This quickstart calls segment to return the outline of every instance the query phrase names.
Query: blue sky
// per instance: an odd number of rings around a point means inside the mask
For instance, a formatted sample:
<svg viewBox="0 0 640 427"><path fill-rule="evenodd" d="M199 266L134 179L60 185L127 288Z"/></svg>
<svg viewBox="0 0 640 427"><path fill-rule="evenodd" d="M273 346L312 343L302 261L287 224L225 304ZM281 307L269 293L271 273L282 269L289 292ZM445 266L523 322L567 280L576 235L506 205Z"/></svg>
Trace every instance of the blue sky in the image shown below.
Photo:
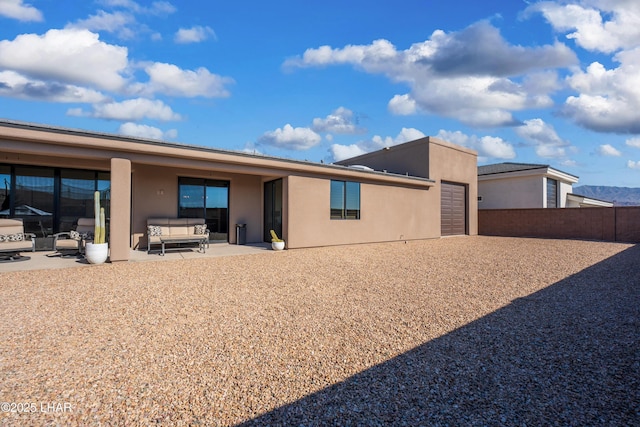
<svg viewBox="0 0 640 427"><path fill-rule="evenodd" d="M580 184L640 187L640 2L636 0L559 0L553 1L483 0L308 1L191 2L110 0L0 0L0 118L144 137L305 160L331 162L425 136L434 136L478 150L480 165L507 161L548 164L580 177Z"/></svg>

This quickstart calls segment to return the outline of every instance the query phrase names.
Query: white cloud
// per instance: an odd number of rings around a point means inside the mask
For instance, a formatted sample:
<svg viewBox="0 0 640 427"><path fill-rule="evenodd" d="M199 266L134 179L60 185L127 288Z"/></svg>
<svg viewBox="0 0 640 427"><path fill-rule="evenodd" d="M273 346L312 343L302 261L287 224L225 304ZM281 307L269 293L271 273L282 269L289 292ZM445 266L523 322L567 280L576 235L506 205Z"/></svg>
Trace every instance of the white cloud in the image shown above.
<svg viewBox="0 0 640 427"><path fill-rule="evenodd" d="M357 120L357 119L352 111L344 107L340 107L323 119L319 118L314 118L312 128L316 132L326 132L340 134L354 134L366 132L366 129L358 127L356 123L354 123L354 119Z"/></svg>
<svg viewBox="0 0 640 427"><path fill-rule="evenodd" d="M165 121L176 121L181 120L181 116L177 113L173 112L171 108L159 100L152 100L140 98L117 102L94 104L92 112L86 112L76 109L70 109L67 114L77 116L85 116L106 119L125 121L136 121L144 119L149 119Z"/></svg>
<svg viewBox="0 0 640 427"><path fill-rule="evenodd" d="M329 149L332 157L335 162L358 156L366 153L366 151L356 144L346 145L332 144Z"/></svg>
<svg viewBox="0 0 640 427"><path fill-rule="evenodd" d="M123 76L128 65L126 48L101 42L98 35L86 30L67 29L63 30L50 30L42 36L31 34L18 35L13 41L4 40L0 42L0 67L17 72L31 78L54 81L78 85L87 85L102 89L117 91L123 88L126 82Z"/></svg>
<svg viewBox="0 0 640 427"><path fill-rule="evenodd" d="M195 70L184 70L172 64L162 63L157 62L145 67L145 70L150 78L149 83L132 86L132 88L135 92L143 94L152 94L158 92L173 96L186 97L195 97L199 96L209 98L217 98L228 97L230 94L225 86L234 83L233 79L208 72L207 68L201 67Z"/></svg>
<svg viewBox="0 0 640 427"><path fill-rule="evenodd" d="M195 26L186 30L182 28L178 30L174 38L175 42L180 44L195 43L201 42L208 39L210 37L216 38L216 33L209 27Z"/></svg>
<svg viewBox="0 0 640 427"><path fill-rule="evenodd" d="M467 135L459 131L453 131L440 130L436 136L446 141L472 149L478 152L479 157L485 159L489 158L504 159L511 159L515 158L516 154L512 145L501 138L497 137L487 136L479 137L475 135Z"/></svg>
<svg viewBox="0 0 640 427"><path fill-rule="evenodd" d="M536 119L526 120L523 125L515 128L515 132L529 143L535 146L535 152L539 157L548 158L557 158L567 156L567 147L570 147L570 143L559 137L552 125L548 124L541 119Z"/></svg>
<svg viewBox="0 0 640 427"><path fill-rule="evenodd" d="M294 128L290 124L286 124L283 128L279 128L273 131L266 132L259 138L258 143L284 149L303 150L309 149L319 144L321 140L321 136L309 128L299 127Z"/></svg>
<svg viewBox="0 0 640 427"><path fill-rule="evenodd" d="M103 31L116 34L121 38L126 39L132 38L134 35L134 30L131 28L134 27L136 22L135 18L132 14L120 11L111 13L99 10L96 15L92 15L88 18L68 25L66 28L73 29L85 29L96 32L99 31Z"/></svg>
<svg viewBox="0 0 640 427"><path fill-rule="evenodd" d="M55 82L50 82L39 80L29 79L18 73L11 71L0 71L0 96L4 96L22 99L53 102L68 103L94 103L107 101L107 97L97 91L78 86Z"/></svg>
<svg viewBox="0 0 640 427"><path fill-rule="evenodd" d="M283 66L288 69L347 64L371 74L383 74L393 81L407 84L411 89L410 94L394 96L389 102L388 109L395 114L409 114L419 111L453 117L465 123L476 126L492 126L513 125L517 123L510 112L530 108L546 108L552 105L548 92L558 88L554 75L546 74L546 84L541 84L539 73L549 69L572 66L577 63L576 55L566 46L559 43L533 48L509 45L502 37L497 29L484 21L458 32L446 33L440 30L435 31L428 40L413 45L407 50L398 50L388 40L377 40L368 45L349 45L342 48L334 48L327 46L306 50L302 56L286 60ZM538 81L525 78L530 74L538 74ZM510 77L525 77L522 82Z"/></svg>
<svg viewBox="0 0 640 427"><path fill-rule="evenodd" d="M125 135L136 137L160 140L173 139L177 137L177 130L172 129L164 133L160 128L128 122L122 124L119 128L119 133Z"/></svg>
<svg viewBox="0 0 640 427"><path fill-rule="evenodd" d="M585 71L579 70L567 79L569 86L580 93L576 96L569 96L563 108L563 113L580 125L589 129L601 132L632 133L640 133L640 47L631 50L620 52L614 56L614 60L620 63L620 67L613 69L606 69L602 64L595 62L589 65Z"/></svg>
<svg viewBox="0 0 640 427"><path fill-rule="evenodd" d="M526 120L523 125L516 128L515 130L517 134L527 140L536 144L560 146L566 146L570 144L559 137L552 125L546 123L541 119L537 118L537 119Z"/></svg>
<svg viewBox="0 0 640 427"><path fill-rule="evenodd" d="M0 3L0 15L3 16L21 21L42 21L43 19L42 13L37 9L29 4L25 4L22 0L2 0Z"/></svg>
<svg viewBox="0 0 640 427"><path fill-rule="evenodd" d="M605 145L600 145L598 148L597 153L602 156L607 156L618 157L622 155L622 153L610 144L603 144Z"/></svg>
<svg viewBox="0 0 640 427"><path fill-rule="evenodd" d="M402 95L395 95L388 103L388 109L392 114L399 115L409 115L417 113L417 104L415 100L408 94Z"/></svg>
<svg viewBox="0 0 640 427"><path fill-rule="evenodd" d="M145 7L134 1L130 0L98 0L97 2L108 7L117 8L123 8L139 14L148 15L167 15L175 12L176 8L168 1L153 1L150 7Z"/></svg>
<svg viewBox="0 0 640 427"><path fill-rule="evenodd" d="M626 145L632 147L636 148L640 148L640 137L635 137L637 138L633 138L626 140Z"/></svg>
<svg viewBox="0 0 640 427"><path fill-rule="evenodd" d="M584 0L580 2L568 2L564 5L558 2L542 1L531 6L525 11L525 16L529 15L534 12L540 12L557 32L569 32L566 37L573 40L584 49L606 53L611 53L618 50L637 46L640 35L640 3L635 0Z"/></svg>
<svg viewBox="0 0 640 427"><path fill-rule="evenodd" d="M640 134L640 2L633 0L576 0L565 2L544 1L536 3L526 9L525 17L540 12L557 32L564 33L579 46L590 51L616 55L611 58L620 65L616 68L607 69L601 62L593 62L585 69L576 70L566 80L567 84L578 93L567 98L562 109L562 114L581 126L599 132L628 133Z"/></svg>
<svg viewBox="0 0 640 427"><path fill-rule="evenodd" d="M540 145L535 147L535 151L538 156L544 158L561 158L567 155L566 149L563 147L554 146L550 145Z"/></svg>
<svg viewBox="0 0 640 427"><path fill-rule="evenodd" d="M333 144L329 149L334 161L338 161L384 148L425 137L426 135L417 129L413 128L402 128L398 135L394 138L387 136L388 137L383 137L376 135L370 140L361 141L356 144L346 145Z"/></svg>
<svg viewBox="0 0 640 427"><path fill-rule="evenodd" d="M630 169L635 169L640 170L640 161L636 161L628 160L627 163L627 167Z"/></svg>

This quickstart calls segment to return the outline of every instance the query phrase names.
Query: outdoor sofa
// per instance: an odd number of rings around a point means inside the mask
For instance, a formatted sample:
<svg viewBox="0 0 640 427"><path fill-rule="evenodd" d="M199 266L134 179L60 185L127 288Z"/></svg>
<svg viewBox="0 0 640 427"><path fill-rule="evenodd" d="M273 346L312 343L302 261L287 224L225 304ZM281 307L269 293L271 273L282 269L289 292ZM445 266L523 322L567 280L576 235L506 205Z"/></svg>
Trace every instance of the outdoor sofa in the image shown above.
<svg viewBox="0 0 640 427"><path fill-rule="evenodd" d="M23 220L19 218L10 219L8 218L2 218L0 221L0 259L7 260L16 260L21 259L20 252L27 251L35 252L35 234L31 233L24 233L24 227Z"/></svg>
<svg viewBox="0 0 640 427"><path fill-rule="evenodd" d="M149 218L147 221L147 253L150 253L152 246L161 246L161 256L165 254L167 244L182 244L197 243L199 251L205 253L209 240L209 231L206 227L205 218Z"/></svg>

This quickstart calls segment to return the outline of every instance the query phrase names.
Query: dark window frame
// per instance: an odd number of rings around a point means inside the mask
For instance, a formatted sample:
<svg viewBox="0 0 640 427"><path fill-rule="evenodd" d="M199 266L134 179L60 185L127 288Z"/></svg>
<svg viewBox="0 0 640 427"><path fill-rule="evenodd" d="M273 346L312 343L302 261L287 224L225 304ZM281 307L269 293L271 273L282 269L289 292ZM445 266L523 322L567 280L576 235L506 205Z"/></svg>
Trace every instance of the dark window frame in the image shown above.
<svg viewBox="0 0 640 427"><path fill-rule="evenodd" d="M9 217L23 217L15 211L20 205L19 200L18 177L21 170L41 171L44 177L50 174L53 181L51 215L49 227L37 229L29 229L29 232L34 232L39 237L50 237L55 233L68 231L81 216L73 217L66 212L67 206L62 203L63 180L68 178L64 175L83 174L93 175L94 188L86 200L92 215L86 214L82 216L93 216L93 191L99 190L101 194L101 204L105 211L108 222L110 209L110 172L106 171L80 168L56 167L27 164L17 164L1 163L0 165L3 175L8 175L10 180L6 183L2 182L3 191L8 190L9 202L3 197L3 206L9 208ZM104 182L109 183L104 187Z"/></svg>
<svg viewBox="0 0 640 427"><path fill-rule="evenodd" d="M361 182L338 180L331 180L330 185L330 220L361 220Z"/></svg>
<svg viewBox="0 0 640 427"><path fill-rule="evenodd" d="M177 217L182 218L193 217L204 218L210 230L210 238L214 240L224 240L228 241L231 232L229 222L230 181L204 178L197 178L186 176L178 176L177 213ZM181 200L183 196L181 192L182 186L187 186L202 187L202 207L196 206L190 208L193 210L202 209L201 213L195 213L192 215L185 214ZM226 188L226 207L220 208L207 207L207 188ZM207 214L208 209L214 210L217 209L226 209L224 217L210 218Z"/></svg>
<svg viewBox="0 0 640 427"><path fill-rule="evenodd" d="M547 195L547 203L546 208L558 208L558 199L559 181L555 179L547 177L546 187ZM554 191L550 192L550 189Z"/></svg>

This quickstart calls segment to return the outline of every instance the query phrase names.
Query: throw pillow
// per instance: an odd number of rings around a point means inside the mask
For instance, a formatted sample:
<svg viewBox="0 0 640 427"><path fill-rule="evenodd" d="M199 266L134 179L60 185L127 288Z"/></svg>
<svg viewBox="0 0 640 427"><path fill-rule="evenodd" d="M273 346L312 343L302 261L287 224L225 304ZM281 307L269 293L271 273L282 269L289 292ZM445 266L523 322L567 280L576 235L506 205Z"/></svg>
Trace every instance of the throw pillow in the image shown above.
<svg viewBox="0 0 640 427"><path fill-rule="evenodd" d="M0 236L0 241L13 242L23 241L24 237L22 233L15 233L17 234L12 234L4 235Z"/></svg>
<svg viewBox="0 0 640 427"><path fill-rule="evenodd" d="M0 242L4 242L8 241L8 235L0 234Z"/></svg>
<svg viewBox="0 0 640 427"><path fill-rule="evenodd" d="M148 235L151 236L161 236L162 234L162 230L160 226L157 226L151 225L149 226L148 227Z"/></svg>
<svg viewBox="0 0 640 427"><path fill-rule="evenodd" d="M207 228L206 224L196 224L195 227L194 234L198 235L202 235L206 233L207 229L206 226Z"/></svg>
<svg viewBox="0 0 640 427"><path fill-rule="evenodd" d="M81 237L80 233L74 230L72 230L68 233L70 234L70 238L74 240L80 240L81 238Z"/></svg>

